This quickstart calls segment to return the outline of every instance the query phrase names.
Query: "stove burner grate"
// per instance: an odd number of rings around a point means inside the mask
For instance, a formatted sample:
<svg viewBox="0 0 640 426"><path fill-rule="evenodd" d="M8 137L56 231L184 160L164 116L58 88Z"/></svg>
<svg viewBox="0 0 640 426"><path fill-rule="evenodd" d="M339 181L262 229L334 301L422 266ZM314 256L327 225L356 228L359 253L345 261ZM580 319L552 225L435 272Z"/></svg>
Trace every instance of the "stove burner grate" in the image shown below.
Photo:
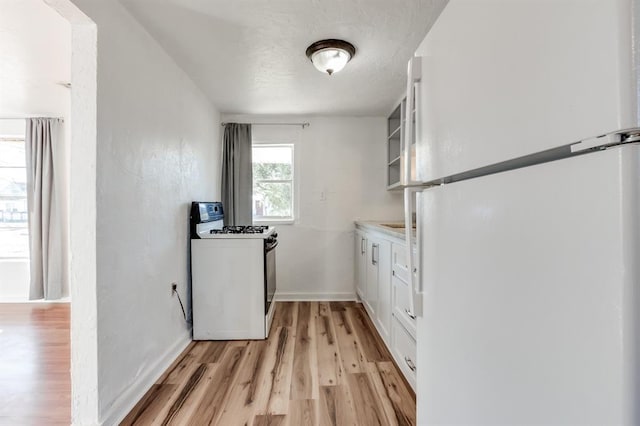
<svg viewBox="0 0 640 426"><path fill-rule="evenodd" d="M237 226L225 226L221 229L215 230L210 231L211 234L260 234L267 230L269 226L247 226L243 225Z"/></svg>

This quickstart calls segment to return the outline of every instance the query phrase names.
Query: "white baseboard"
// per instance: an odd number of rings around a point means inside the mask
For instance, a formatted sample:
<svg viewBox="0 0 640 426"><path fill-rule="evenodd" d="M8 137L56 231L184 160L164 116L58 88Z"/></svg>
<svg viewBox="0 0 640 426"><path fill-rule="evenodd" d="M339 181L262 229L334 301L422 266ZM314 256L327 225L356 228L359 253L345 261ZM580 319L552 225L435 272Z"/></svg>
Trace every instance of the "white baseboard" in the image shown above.
<svg viewBox="0 0 640 426"><path fill-rule="evenodd" d="M144 373L138 379L135 383L124 391L101 418L100 424L104 426L111 426L120 424L125 417L142 398L145 394L170 366L191 342L191 330L166 351L164 355Z"/></svg>
<svg viewBox="0 0 640 426"><path fill-rule="evenodd" d="M275 301L356 301L356 294L353 292L329 293L320 293L298 292L277 292L275 295Z"/></svg>

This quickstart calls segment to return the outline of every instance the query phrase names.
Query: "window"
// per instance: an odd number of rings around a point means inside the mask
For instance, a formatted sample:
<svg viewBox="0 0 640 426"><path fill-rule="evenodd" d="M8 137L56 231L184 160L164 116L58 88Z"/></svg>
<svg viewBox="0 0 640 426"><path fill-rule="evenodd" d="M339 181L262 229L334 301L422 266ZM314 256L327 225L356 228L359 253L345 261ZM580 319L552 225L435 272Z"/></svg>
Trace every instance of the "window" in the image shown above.
<svg viewBox="0 0 640 426"><path fill-rule="evenodd" d="M28 215L26 193L26 160L24 139L20 137L0 137L0 258L29 258Z"/></svg>
<svg viewBox="0 0 640 426"><path fill-rule="evenodd" d="M294 221L294 169L293 165L294 153L294 144L258 144L253 146L252 154L253 168L253 222L276 221Z"/></svg>

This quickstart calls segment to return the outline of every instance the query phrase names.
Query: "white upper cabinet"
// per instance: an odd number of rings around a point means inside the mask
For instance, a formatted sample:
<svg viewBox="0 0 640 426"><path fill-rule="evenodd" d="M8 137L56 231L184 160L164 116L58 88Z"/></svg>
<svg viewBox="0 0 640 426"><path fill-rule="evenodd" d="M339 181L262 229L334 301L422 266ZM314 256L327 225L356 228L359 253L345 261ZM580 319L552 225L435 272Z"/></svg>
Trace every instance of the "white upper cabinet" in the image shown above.
<svg viewBox="0 0 640 426"><path fill-rule="evenodd" d="M631 0L451 0L416 52L422 58L422 77L418 87L418 178L425 182L568 144L615 130L637 126L637 67L633 63Z"/></svg>
<svg viewBox="0 0 640 426"><path fill-rule="evenodd" d="M401 163L403 128L405 104L403 100L394 110L387 119L387 190L398 188L401 184L401 174L402 172Z"/></svg>

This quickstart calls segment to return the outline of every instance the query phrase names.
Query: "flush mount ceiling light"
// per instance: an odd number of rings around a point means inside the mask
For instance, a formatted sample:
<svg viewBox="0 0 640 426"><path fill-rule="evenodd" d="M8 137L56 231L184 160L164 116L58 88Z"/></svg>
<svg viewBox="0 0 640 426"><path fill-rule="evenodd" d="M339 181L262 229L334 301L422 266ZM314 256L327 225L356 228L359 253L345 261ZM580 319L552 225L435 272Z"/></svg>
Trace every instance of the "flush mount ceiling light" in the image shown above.
<svg viewBox="0 0 640 426"><path fill-rule="evenodd" d="M313 64L315 68L322 72L330 75L343 69L349 60L355 55L356 49L352 44L342 40L334 39L326 39L314 43L307 48L306 54Z"/></svg>

